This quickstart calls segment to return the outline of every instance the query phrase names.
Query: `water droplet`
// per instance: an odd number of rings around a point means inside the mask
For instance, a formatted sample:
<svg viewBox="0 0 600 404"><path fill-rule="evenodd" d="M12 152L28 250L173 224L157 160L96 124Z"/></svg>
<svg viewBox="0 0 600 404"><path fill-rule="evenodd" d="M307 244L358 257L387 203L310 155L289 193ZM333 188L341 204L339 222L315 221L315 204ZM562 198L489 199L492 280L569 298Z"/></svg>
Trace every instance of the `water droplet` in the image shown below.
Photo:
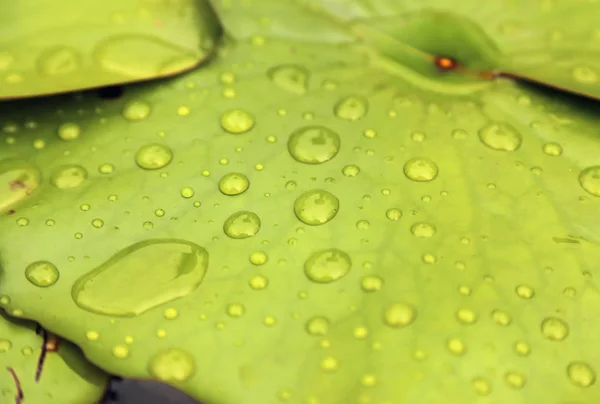
<svg viewBox="0 0 600 404"><path fill-rule="evenodd" d="M148 364L148 371L150 375L156 379L164 382L177 383L185 382L191 378L195 371L195 363L193 357L187 352L178 348L169 348L158 353L151 358Z"/></svg>
<svg viewBox="0 0 600 404"><path fill-rule="evenodd" d="M129 355L129 348L125 345L120 344L113 347L112 352L114 357L121 359L127 358Z"/></svg>
<svg viewBox="0 0 600 404"><path fill-rule="evenodd" d="M598 73L589 67L585 66L575 67L572 71L572 75L575 80L581 83L586 84L592 84L597 83L600 77Z"/></svg>
<svg viewBox="0 0 600 404"><path fill-rule="evenodd" d="M467 308L462 308L458 310L457 309L456 316L457 318L460 323L468 325L474 324L477 321L478 317L476 313L472 310Z"/></svg>
<svg viewBox="0 0 600 404"><path fill-rule="evenodd" d="M306 323L306 329L309 334L315 336L323 336L328 333L329 325L329 321L326 317L320 316L316 316L309 319Z"/></svg>
<svg viewBox="0 0 600 404"><path fill-rule="evenodd" d="M482 396L486 396L490 394L492 390L492 389L491 385L489 381L483 378L479 377L473 379L472 383L474 392L478 395Z"/></svg>
<svg viewBox="0 0 600 404"><path fill-rule="evenodd" d="M123 115L127 120L134 121L142 120L146 118L150 115L151 109L150 105L143 101L133 101L126 104L122 112Z"/></svg>
<svg viewBox="0 0 600 404"><path fill-rule="evenodd" d="M484 144L492 149L500 151L513 151L518 149L522 142L522 138L518 131L514 127L507 123L503 122L494 122L486 125L480 129L478 133L480 139Z"/></svg>
<svg viewBox="0 0 600 404"><path fill-rule="evenodd" d="M223 228L226 235L234 239L242 239L254 236L261 229L261 222L259 217L255 213L247 211L240 211L231 215L225 222Z"/></svg>
<svg viewBox="0 0 600 404"><path fill-rule="evenodd" d="M492 313L492 318L495 323L502 326L507 326L511 324L512 320L511 316L508 313L501 310L493 310Z"/></svg>
<svg viewBox="0 0 600 404"><path fill-rule="evenodd" d="M466 352L467 348L463 341L458 338L451 338L447 340L447 345L446 343L447 348L451 354L459 356L464 354Z"/></svg>
<svg viewBox="0 0 600 404"><path fill-rule="evenodd" d="M98 171L102 174L110 174L114 171L115 167L111 164L107 163L103 163L105 164L101 164L98 168Z"/></svg>
<svg viewBox="0 0 600 404"><path fill-rule="evenodd" d="M4 353L10 351L12 347L12 343L10 340L4 339L0 339L0 353Z"/></svg>
<svg viewBox="0 0 600 404"><path fill-rule="evenodd" d="M238 303L233 303L228 305L227 309L227 313L230 317L237 318L242 317L245 313L245 308L242 304Z"/></svg>
<svg viewBox="0 0 600 404"><path fill-rule="evenodd" d="M360 119L366 115L368 111L368 103L367 99L361 96L349 96L340 100L334 107L334 111L335 115L342 119L351 120L356 120Z"/></svg>
<svg viewBox="0 0 600 404"><path fill-rule="evenodd" d="M600 198L600 166L593 166L583 169L579 177L579 181L583 189L592 195Z"/></svg>
<svg viewBox="0 0 600 404"><path fill-rule="evenodd" d="M348 177L353 177L357 176L360 172L360 168L356 165L346 165L342 170L343 175L344 175Z"/></svg>
<svg viewBox="0 0 600 404"><path fill-rule="evenodd" d="M25 217L19 217L16 222L18 226L27 226L29 223L29 219Z"/></svg>
<svg viewBox="0 0 600 404"><path fill-rule="evenodd" d="M404 302L397 302L389 305L385 308L383 316L383 320L386 325L393 328L400 328L408 326L413 323L416 317L416 311L415 307L408 303Z"/></svg>
<svg viewBox="0 0 600 404"><path fill-rule="evenodd" d="M91 330L90 330L86 332L86 338L90 341L97 341L100 337L100 336L99 332Z"/></svg>
<svg viewBox="0 0 600 404"><path fill-rule="evenodd" d="M180 192L181 196L187 199L187 198L191 198L194 194L195 193L193 189L189 187L183 187Z"/></svg>
<svg viewBox="0 0 600 404"><path fill-rule="evenodd" d="M395 208L391 208L386 211L386 216L388 220L393 221L398 221L402 216L402 211L399 209Z"/></svg>
<svg viewBox="0 0 600 404"><path fill-rule="evenodd" d="M290 136L288 142L288 149L292 157L297 161L308 164L320 164L329 161L339 153L341 141L339 135L335 132L323 126L310 126L303 127L293 132Z"/></svg>
<svg viewBox="0 0 600 404"><path fill-rule="evenodd" d="M541 331L543 336L548 339L554 341L562 341L568 336L569 332L569 328L566 322L558 318L554 317L548 317L543 320L541 324Z"/></svg>
<svg viewBox="0 0 600 404"><path fill-rule="evenodd" d="M274 84L283 90L297 94L303 94L307 91L308 87L309 74L308 70L300 66L294 65L282 65L270 69L267 74Z"/></svg>
<svg viewBox="0 0 600 404"><path fill-rule="evenodd" d="M514 350L517 355L522 356L527 356L531 352L531 348L529 344L523 341L516 341L514 345Z"/></svg>
<svg viewBox="0 0 600 404"><path fill-rule="evenodd" d="M265 289L268 285L268 278L265 278L267 277L261 275L257 275L257 276L252 277L249 282L250 287L255 290L261 290Z"/></svg>
<svg viewBox="0 0 600 404"><path fill-rule="evenodd" d="M208 253L204 248L188 241L169 239L154 239L136 243L122 250L101 265L79 278L72 287L72 298L81 309L99 314L123 317L136 316L162 304L187 295L194 291L202 282L208 266ZM122 286L137 284L143 280L144 287L133 288L127 293L122 293Z"/></svg>
<svg viewBox="0 0 600 404"><path fill-rule="evenodd" d="M178 309L170 307L172 308L166 308L163 313L163 317L168 320L172 320L176 319L179 315Z"/></svg>
<svg viewBox="0 0 600 404"><path fill-rule="evenodd" d="M219 189L222 193L226 195L233 196L241 194L245 192L249 187L250 183L248 178L244 174L240 173L229 173L224 175L219 182Z"/></svg>
<svg viewBox="0 0 600 404"><path fill-rule="evenodd" d="M548 143L543 146L543 150L547 155L552 156L558 156L562 155L563 151L562 147L560 144L556 143Z"/></svg>
<svg viewBox="0 0 600 404"><path fill-rule="evenodd" d="M41 172L37 167L23 160L15 159L6 159L0 161L0 213L7 211L25 199L40 186L41 178Z"/></svg>
<svg viewBox="0 0 600 404"><path fill-rule="evenodd" d="M351 268L351 258L344 252L335 248L330 248L313 253L307 260L304 265L305 273L308 278L313 281L319 283L329 283L338 280L347 274Z"/></svg>
<svg viewBox="0 0 600 404"><path fill-rule="evenodd" d="M248 112L244 110L238 109L234 109L225 112L221 118L221 127L226 131L233 134L241 134L247 132L253 128L255 124L254 117Z"/></svg>
<svg viewBox="0 0 600 404"><path fill-rule="evenodd" d="M173 152L168 146L160 144L155 143L149 144L142 147L138 150L135 156L135 161L138 166L144 169L149 170L159 169L164 167L170 163L173 157Z"/></svg>
<svg viewBox="0 0 600 404"><path fill-rule="evenodd" d="M504 378L507 385L512 388L516 389L520 389L524 387L526 383L526 379L524 375L522 373L513 371L508 371L510 372L505 373Z"/></svg>
<svg viewBox="0 0 600 404"><path fill-rule="evenodd" d="M59 46L57 47L53 47L41 54L37 62L38 71L44 76L61 76L76 72L80 68L81 58L77 51L67 47ZM65 80L62 78L58 80Z"/></svg>
<svg viewBox="0 0 600 404"><path fill-rule="evenodd" d="M517 295L521 298L526 299L530 299L534 297L535 293L534 289L531 287L527 285L520 285L516 287L515 291Z"/></svg>
<svg viewBox="0 0 600 404"><path fill-rule="evenodd" d="M335 217L339 209L339 201L337 197L327 191L320 189L316 190L311 190L304 193L297 198L294 205L294 212L298 219L304 223L310 225L320 225L329 221Z"/></svg>
<svg viewBox="0 0 600 404"><path fill-rule="evenodd" d="M369 275L362 278L361 285L362 290L368 293L379 291L383 285L383 279L377 276Z"/></svg>
<svg viewBox="0 0 600 404"><path fill-rule="evenodd" d="M571 362L567 367L567 373L568 377L572 384L578 387L583 388L587 388L595 384L596 378L596 374L594 370L590 365L584 362Z"/></svg>
<svg viewBox="0 0 600 404"><path fill-rule="evenodd" d="M431 237L436 234L436 230L435 226L429 223L416 223L411 226L411 231L414 236L421 238L427 238Z"/></svg>
<svg viewBox="0 0 600 404"><path fill-rule="evenodd" d="M38 261L30 264L26 267L25 272L25 276L28 281L34 285L40 287L47 287L53 285L58 281L59 277L59 271L55 265L47 261Z"/></svg>
<svg viewBox="0 0 600 404"><path fill-rule="evenodd" d="M81 129L79 125L75 123L65 123L60 125L58 129L58 135L62 140L69 141L77 139L81 133Z"/></svg>
<svg viewBox="0 0 600 404"><path fill-rule="evenodd" d="M426 182L434 180L438 174L438 167L436 163L431 160L427 158L414 158L407 161L404 166L404 175L411 180L419 182Z"/></svg>
<svg viewBox="0 0 600 404"><path fill-rule="evenodd" d="M60 166L51 174L50 181L53 185L60 189L66 189L78 187L80 185L87 179L88 174L85 168L81 166L77 165L70 165L66 166Z"/></svg>
<svg viewBox="0 0 600 404"><path fill-rule="evenodd" d="M250 262L255 265L258 266L265 264L268 260L268 257L266 253L262 251L256 251L258 252L253 252L250 256Z"/></svg>

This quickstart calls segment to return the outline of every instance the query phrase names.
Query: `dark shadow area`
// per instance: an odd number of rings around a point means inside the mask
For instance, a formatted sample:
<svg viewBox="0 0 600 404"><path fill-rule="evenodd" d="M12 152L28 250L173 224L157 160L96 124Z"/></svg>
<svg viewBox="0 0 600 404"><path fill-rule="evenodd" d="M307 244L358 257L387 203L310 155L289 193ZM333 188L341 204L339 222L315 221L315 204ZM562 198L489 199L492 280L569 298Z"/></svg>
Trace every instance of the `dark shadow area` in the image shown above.
<svg viewBox="0 0 600 404"><path fill-rule="evenodd" d="M107 100L112 100L120 98L124 93L124 86L118 85L113 86L109 86L100 88L96 90L96 92L99 98Z"/></svg>
<svg viewBox="0 0 600 404"><path fill-rule="evenodd" d="M170 386L154 381L131 380L125 379L116 379L110 382L109 388L110 392L105 397L100 404L203 404Z"/></svg>

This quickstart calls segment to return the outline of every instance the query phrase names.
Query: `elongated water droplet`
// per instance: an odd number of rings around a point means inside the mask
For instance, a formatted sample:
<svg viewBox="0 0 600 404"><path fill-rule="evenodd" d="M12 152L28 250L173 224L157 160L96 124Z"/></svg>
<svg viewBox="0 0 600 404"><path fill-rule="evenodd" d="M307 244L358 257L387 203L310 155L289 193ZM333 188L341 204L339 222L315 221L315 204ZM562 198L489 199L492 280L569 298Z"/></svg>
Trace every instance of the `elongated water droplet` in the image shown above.
<svg viewBox="0 0 600 404"><path fill-rule="evenodd" d="M59 277L59 272L56 266L50 262L46 261L38 261L32 263L26 267L25 272L25 276L28 281L34 285L40 287L47 287L53 285L58 281Z"/></svg>
<svg viewBox="0 0 600 404"><path fill-rule="evenodd" d="M500 151L514 151L518 149L522 142L522 138L519 132L514 127L507 123L503 122L492 122L481 128L478 133L481 142L492 149Z"/></svg>
<svg viewBox="0 0 600 404"><path fill-rule="evenodd" d="M255 213L247 211L242 211L232 214L225 222L223 228L226 235L234 239L242 239L254 236L261 229L261 222L259 217Z"/></svg>
<svg viewBox="0 0 600 404"><path fill-rule="evenodd" d="M579 181L582 188L593 196L600 197L600 166L593 166L583 169L579 176Z"/></svg>
<svg viewBox="0 0 600 404"><path fill-rule="evenodd" d="M406 177L414 181L419 182L426 182L434 180L438 174L438 167L436 163L431 160L427 158L414 158L407 161L404 166L404 173Z"/></svg>
<svg viewBox="0 0 600 404"><path fill-rule="evenodd" d="M221 127L226 131L233 134L241 134L247 132L253 128L255 124L254 117L248 112L244 110L238 109L234 109L225 112L221 118Z"/></svg>
<svg viewBox="0 0 600 404"><path fill-rule="evenodd" d="M142 147L138 150L135 156L135 161L138 166L144 169L149 170L159 169L164 167L170 163L173 157L172 151L168 146L154 143L153 144L149 144Z"/></svg>
<svg viewBox="0 0 600 404"><path fill-rule="evenodd" d="M339 209L339 201L337 197L325 190L312 190L304 193L297 198L294 205L294 211L298 219L304 223L310 225L320 225L329 221L335 217Z"/></svg>
<svg viewBox="0 0 600 404"><path fill-rule="evenodd" d="M107 261L78 279L72 287L72 297L76 304L82 309L99 314L123 317L138 315L160 305L189 294L199 286L205 275L208 265L208 253L203 247L187 241L171 239L154 239L136 243L119 252ZM123 285L138 285L123 293Z"/></svg>
<svg viewBox="0 0 600 404"><path fill-rule="evenodd" d="M330 248L313 253L306 261L304 267L306 276L311 280L317 283L329 283L338 280L347 274L351 268L351 260L347 253L335 248Z"/></svg>
<svg viewBox="0 0 600 404"><path fill-rule="evenodd" d="M342 99L335 105L334 110L335 115L342 119L349 120L356 120L360 119L366 115L369 107L367 99L361 96L349 96Z"/></svg>
<svg viewBox="0 0 600 404"><path fill-rule="evenodd" d="M219 182L219 189L223 194L231 196L238 195L244 193L248 189L250 184L248 178L244 174L240 173L229 173L224 175Z"/></svg>
<svg viewBox="0 0 600 404"><path fill-rule="evenodd" d="M337 155L340 149L340 145L341 141L339 135L335 132L323 126L307 126L294 131L290 136L288 143L288 149L292 157L299 162L309 164L320 164L328 161Z"/></svg>
<svg viewBox="0 0 600 404"><path fill-rule="evenodd" d="M69 166L62 166L57 168L52 174L50 178L51 183L58 188L63 189L75 188L82 184L87 178L88 174L85 168L81 166L77 165L71 165Z"/></svg>
<svg viewBox="0 0 600 404"><path fill-rule="evenodd" d="M308 86L309 74L308 70L300 66L294 65L283 65L272 68L267 72L268 76L273 82L276 85L283 90L297 94L304 94L307 90Z"/></svg>

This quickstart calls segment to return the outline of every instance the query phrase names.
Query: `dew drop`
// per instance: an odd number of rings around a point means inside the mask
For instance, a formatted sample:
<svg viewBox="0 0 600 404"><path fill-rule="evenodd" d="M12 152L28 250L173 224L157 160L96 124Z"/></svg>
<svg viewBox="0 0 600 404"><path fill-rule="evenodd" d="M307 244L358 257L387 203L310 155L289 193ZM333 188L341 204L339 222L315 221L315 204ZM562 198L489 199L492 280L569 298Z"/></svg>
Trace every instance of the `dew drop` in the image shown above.
<svg viewBox="0 0 600 404"><path fill-rule="evenodd" d="M102 174L109 174L113 173L115 168L112 164L108 163L103 163L105 164L101 164L98 168L98 171Z"/></svg>
<svg viewBox="0 0 600 404"><path fill-rule="evenodd" d="M203 247L187 241L171 239L152 239L136 243L120 251L105 262L78 279L73 286L71 291L73 300L80 308L97 314L124 317L137 316L153 308L173 300L186 296L195 290L201 283L208 267L208 253ZM122 286L138 284L143 281L144 287L134 288L127 293L122 293Z"/></svg>
<svg viewBox="0 0 600 404"><path fill-rule="evenodd" d="M233 196L241 194L245 192L249 187L250 183L248 178L244 174L240 173L228 173L221 178L219 182L219 189L222 193L226 195Z"/></svg>
<svg viewBox="0 0 600 404"><path fill-rule="evenodd" d="M483 378L479 377L478 377L474 379L473 379L472 383L474 392L478 395L483 396L487 396L491 393L492 389L491 385L489 381Z"/></svg>
<svg viewBox="0 0 600 404"><path fill-rule="evenodd" d="M143 101L133 101L126 104L122 112L124 118L131 121L135 121L142 120L146 118L150 115L151 109L150 105Z"/></svg>
<svg viewBox="0 0 600 404"><path fill-rule="evenodd" d="M234 318L238 318L244 316L246 310L245 309L244 305L243 305L239 303L231 303L233 304L229 304L226 311L229 316Z"/></svg>
<svg viewBox="0 0 600 404"><path fill-rule="evenodd" d="M383 285L383 279L377 276L370 275L363 277L363 278L361 282L361 287L364 292L370 293L375 292L380 290Z"/></svg>
<svg viewBox="0 0 600 404"><path fill-rule="evenodd" d="M0 339L0 353L5 353L11 350L12 348L12 343L10 340L4 339Z"/></svg>
<svg viewBox="0 0 600 404"><path fill-rule="evenodd" d="M568 377L572 384L578 387L583 388L587 388L595 384L596 378L596 374L594 370L590 365L584 362L571 362L567 367L567 373Z"/></svg>
<svg viewBox="0 0 600 404"><path fill-rule="evenodd" d="M524 375L522 373L513 371L509 371L504 375L504 379L507 385L512 388L515 389L520 389L524 387L526 383L526 379Z"/></svg>
<svg viewBox="0 0 600 404"><path fill-rule="evenodd" d="M334 112L336 116L342 119L354 121L363 118L367 113L369 108L367 99L361 96L348 96L341 99L334 107Z"/></svg>
<svg viewBox="0 0 600 404"><path fill-rule="evenodd" d="M325 356L321 361L321 369L326 372L330 373L335 372L339 369L339 362L335 357L331 356Z"/></svg>
<svg viewBox="0 0 600 404"><path fill-rule="evenodd" d="M514 350L517 355L522 356L528 356L531 351L531 347L530 346L527 342L521 341L517 341L514 345Z"/></svg>
<svg viewBox="0 0 600 404"><path fill-rule="evenodd" d="M543 336L547 339L553 341L562 341L568 336L569 332L569 328L566 322L558 318L554 317L548 317L542 321L541 326L541 331Z"/></svg>
<svg viewBox="0 0 600 404"><path fill-rule="evenodd" d="M317 336L323 336L328 333L329 325L329 321L326 317L320 316L316 316L309 319L306 323L306 330L310 335Z"/></svg>
<svg viewBox="0 0 600 404"><path fill-rule="evenodd" d="M65 123L60 125L58 129L58 135L62 140L69 141L77 139L81 133L81 129L79 125L75 123Z"/></svg>
<svg viewBox="0 0 600 404"><path fill-rule="evenodd" d="M466 325L470 325L475 323L477 321L478 317L476 313L472 310L467 308L462 308L458 310L457 309L456 316L459 322Z"/></svg>
<svg viewBox="0 0 600 404"><path fill-rule="evenodd" d="M582 188L593 196L600 197L600 166L591 166L583 170L579 176L579 181Z"/></svg>
<svg viewBox="0 0 600 404"><path fill-rule="evenodd" d="M492 149L500 151L514 151L518 149L522 142L522 138L518 131L512 126L504 122L492 122L481 128L478 133L481 142Z"/></svg>
<svg viewBox="0 0 600 404"><path fill-rule="evenodd" d="M416 317L416 309L411 304L404 302L397 302L389 305L385 308L383 316L383 320L386 325L393 328L400 328L408 326L413 323Z"/></svg>
<svg viewBox="0 0 600 404"><path fill-rule="evenodd" d="M261 290L265 289L268 285L268 278L265 278L267 277L261 275L257 275L257 276L252 277L249 282L250 287L254 290Z"/></svg>
<svg viewBox="0 0 600 404"><path fill-rule="evenodd" d="M234 109L225 112L221 118L221 127L226 131L233 134L239 134L246 133L254 127L255 123L254 117L248 112L244 110L240 109Z"/></svg>
<svg viewBox="0 0 600 404"><path fill-rule="evenodd" d="M499 310L496 309L492 311L492 318L496 324L503 326L507 326L511 324L512 323L512 319L510 315L506 312Z"/></svg>
<svg viewBox="0 0 600 404"><path fill-rule="evenodd" d="M411 226L411 231L414 236L421 238L428 238L433 236L436 232L436 227L433 225L429 223L416 223Z"/></svg>
<svg viewBox="0 0 600 404"><path fill-rule="evenodd" d="M572 75L575 80L581 83L586 84L592 84L597 83L600 77L598 73L589 67L585 66L581 66L579 67L575 67L572 71Z"/></svg>
<svg viewBox="0 0 600 404"><path fill-rule="evenodd" d="M414 158L407 161L404 166L404 173L408 179L418 182L426 182L434 180L438 174L438 167L436 163L431 160L427 158Z"/></svg>
<svg viewBox="0 0 600 404"><path fill-rule="evenodd" d="M250 256L250 262L254 265L258 266L263 265L268 261L268 257L266 253L262 251L256 251L258 252L253 252Z"/></svg>
<svg viewBox="0 0 600 404"><path fill-rule="evenodd" d="M47 287L53 285L58 281L59 277L59 272L56 266L50 262L46 261L38 261L30 264L26 267L25 272L25 276L28 281L32 284L38 287Z"/></svg>
<svg viewBox="0 0 600 404"><path fill-rule="evenodd" d="M558 156L562 155L563 151L562 147L560 144L556 143L548 143L543 146L543 150L547 155L552 156Z"/></svg>
<svg viewBox="0 0 600 404"><path fill-rule="evenodd" d="M318 283L329 283L338 280L347 274L351 268L351 258L344 252L335 248L331 248L318 251L312 254L307 260L304 265L305 274L311 281Z"/></svg>
<svg viewBox="0 0 600 404"><path fill-rule="evenodd" d="M170 348L161 351L153 356L149 361L147 370L152 377L163 382L180 383L189 380L195 372L195 363L193 357L187 352L178 348Z"/></svg>
<svg viewBox="0 0 600 404"><path fill-rule="evenodd" d="M466 352L467 348L463 341L461 339L457 338L451 338L447 340L446 346L449 352L454 355L459 356L463 355Z"/></svg>
<svg viewBox="0 0 600 404"><path fill-rule="evenodd" d="M339 209L339 201L337 197L327 191L320 189L316 190L311 190L304 193L297 198L294 205L294 211L297 218L304 223L310 225L320 225L326 223L335 217Z"/></svg>
<svg viewBox="0 0 600 404"><path fill-rule="evenodd" d="M515 291L517 295L518 296L523 299L530 299L534 297L535 293L534 289L531 287L527 285L520 285L516 287Z"/></svg>
<svg viewBox="0 0 600 404"><path fill-rule="evenodd" d="M355 165L346 165L342 170L343 175L347 176L348 177L353 177L357 176L360 172L360 170L359 166Z"/></svg>
<svg viewBox="0 0 600 404"><path fill-rule="evenodd" d="M135 156L135 162L139 167L147 170L151 170L163 168L170 163L173 157L173 152L168 146L160 144L154 143L153 144L149 144L142 147L138 150Z"/></svg>
<svg viewBox="0 0 600 404"><path fill-rule="evenodd" d="M391 221L399 221L402 216L402 211L399 209L395 208L391 208L386 211L386 218Z"/></svg>
<svg viewBox="0 0 600 404"><path fill-rule="evenodd" d="M323 126L307 126L294 131L290 136L288 142L288 149L292 157L299 162L309 164L320 164L329 161L339 153L341 141L339 135L335 132Z"/></svg>
<svg viewBox="0 0 600 404"><path fill-rule="evenodd" d="M181 196L187 199L188 199L194 196L195 192L192 188L188 187L183 187L180 192Z"/></svg>
<svg viewBox="0 0 600 404"><path fill-rule="evenodd" d="M261 227L261 222L259 217L255 213L247 211L239 211L227 218L224 224L223 229L226 235L234 239L242 239L251 237L258 233Z"/></svg>
<svg viewBox="0 0 600 404"><path fill-rule="evenodd" d="M78 187L80 185L86 180L88 175L87 171L84 167L77 165L66 165L58 167L51 175L50 181L53 185L60 189L66 189Z"/></svg>
<svg viewBox="0 0 600 404"><path fill-rule="evenodd" d="M130 352L129 353L129 349L126 345L120 344L113 347L112 352L113 356L114 356L119 359L123 359L128 357Z"/></svg>
<svg viewBox="0 0 600 404"><path fill-rule="evenodd" d="M0 161L0 213L7 211L19 203L23 201L40 186L41 180L41 172L37 167L23 160L15 159L6 159Z"/></svg>
<svg viewBox="0 0 600 404"><path fill-rule="evenodd" d="M297 94L302 94L306 93L308 86L309 74L308 70L300 66L294 65L282 65L273 68L268 71L267 75L275 85L285 91Z"/></svg>

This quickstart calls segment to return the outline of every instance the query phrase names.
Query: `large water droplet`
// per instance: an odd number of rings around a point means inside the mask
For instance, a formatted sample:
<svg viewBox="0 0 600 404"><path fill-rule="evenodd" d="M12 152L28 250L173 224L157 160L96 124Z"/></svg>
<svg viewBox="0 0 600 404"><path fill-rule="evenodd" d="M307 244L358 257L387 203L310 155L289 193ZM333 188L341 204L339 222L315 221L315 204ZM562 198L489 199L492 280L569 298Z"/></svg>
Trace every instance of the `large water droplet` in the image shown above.
<svg viewBox="0 0 600 404"><path fill-rule="evenodd" d="M306 261L304 267L306 276L311 280L318 283L327 283L335 281L341 278L347 274L351 268L351 260L347 253L335 248L330 248L313 253Z"/></svg>
<svg viewBox="0 0 600 404"><path fill-rule="evenodd" d="M294 131L290 136L288 143L288 149L292 157L297 161L308 164L318 164L326 162L330 160L339 153L341 141L339 135L335 132L323 126L307 126Z"/></svg>
<svg viewBox="0 0 600 404"><path fill-rule="evenodd" d="M6 159L0 161L0 212L4 212L9 210L18 203L22 201L40 186L41 178L40 170L35 166L23 160L17 159Z"/></svg>
<svg viewBox="0 0 600 404"><path fill-rule="evenodd" d="M360 119L366 115L368 111L368 103L367 99L361 96L349 96L342 99L335 105L334 110L335 115L342 119L351 120L356 120Z"/></svg>
<svg viewBox="0 0 600 404"><path fill-rule="evenodd" d="M584 362L573 362L568 365L567 369L567 373L568 377L572 384L578 387L583 388L587 388L591 386L595 383L596 379L596 374L593 368L588 364Z"/></svg>
<svg viewBox="0 0 600 404"><path fill-rule="evenodd" d="M240 173L229 173L224 175L219 182L219 189L223 194L231 196L238 195L244 193L248 189L250 184L248 178L244 174Z"/></svg>
<svg viewBox="0 0 600 404"><path fill-rule="evenodd" d="M294 65L283 65L272 68L268 71L267 75L273 82L276 85L283 90L297 94L303 94L307 91L308 85L309 74L308 70L300 66Z"/></svg>
<svg viewBox="0 0 600 404"><path fill-rule="evenodd" d="M252 115L248 112L244 110L238 109L234 109L225 112L221 118L221 127L226 131L233 134L241 134L247 132L254 127L255 121Z"/></svg>
<svg viewBox="0 0 600 404"><path fill-rule="evenodd" d="M583 169L579 176L579 181L583 189L592 195L600 198L600 166L593 166Z"/></svg>
<svg viewBox="0 0 600 404"><path fill-rule="evenodd" d="M548 317L542 321L541 326L541 331L543 336L548 339L554 341L561 341L565 339L569 333L569 328L566 322L558 318L554 317Z"/></svg>
<svg viewBox="0 0 600 404"><path fill-rule="evenodd" d="M318 189L305 192L296 199L294 206L294 211L298 219L304 223L310 225L321 225L333 219L339 210L339 201L337 197L327 191Z"/></svg>
<svg viewBox="0 0 600 404"><path fill-rule="evenodd" d="M63 189L74 188L82 184L86 179L88 174L85 168L81 166L77 165L71 165L69 166L62 166L57 168L52 174L50 178L51 183L58 188Z"/></svg>
<svg viewBox="0 0 600 404"><path fill-rule="evenodd" d="M223 228L226 235L234 239L242 239L254 236L261 229L261 222L259 217L255 213L247 211L242 211L232 214L225 222Z"/></svg>
<svg viewBox="0 0 600 404"><path fill-rule="evenodd" d="M187 241L171 239L154 239L136 243L121 251L99 266L78 279L72 287L72 298L80 308L99 314L125 317L138 315L162 304L187 295L194 291L200 284L204 277L208 266L208 253L203 247ZM123 293L124 285L135 286L128 289L128 293Z"/></svg>
<svg viewBox="0 0 600 404"><path fill-rule="evenodd" d="M123 116L127 119L133 121L142 120L146 118L150 115L151 109L150 105L143 101L133 101L126 104L122 112Z"/></svg>
<svg viewBox="0 0 600 404"><path fill-rule="evenodd" d="M436 163L431 160L427 158L414 158L407 161L404 166L404 173L406 177L414 181L421 182L426 182L431 181L437 177L438 173L438 167Z"/></svg>
<svg viewBox="0 0 600 404"><path fill-rule="evenodd" d="M28 281L34 285L40 287L46 287L50 286L54 284L58 281L59 275L59 271L55 265L47 261L38 261L32 263L26 267L25 272L25 276Z"/></svg>
<svg viewBox="0 0 600 404"><path fill-rule="evenodd" d="M514 127L507 123L503 122L492 122L481 128L478 133L480 139L484 144L492 149L500 151L513 151L518 149L522 142L522 138L519 132Z"/></svg>
<svg viewBox="0 0 600 404"><path fill-rule="evenodd" d="M149 144L142 147L138 150L135 156L135 161L138 166L144 169L151 170L163 168L170 163L173 157L172 151L168 146L154 143L153 144Z"/></svg>

